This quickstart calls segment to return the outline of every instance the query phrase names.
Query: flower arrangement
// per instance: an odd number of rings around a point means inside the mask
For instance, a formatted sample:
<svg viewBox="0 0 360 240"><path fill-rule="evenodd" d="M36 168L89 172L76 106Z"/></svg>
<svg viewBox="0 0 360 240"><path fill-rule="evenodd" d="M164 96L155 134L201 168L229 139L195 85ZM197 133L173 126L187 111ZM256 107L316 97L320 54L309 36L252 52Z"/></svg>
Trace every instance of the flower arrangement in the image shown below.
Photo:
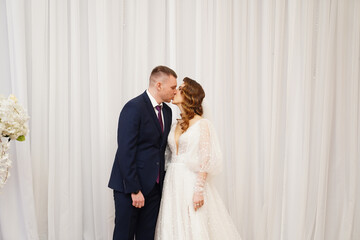
<svg viewBox="0 0 360 240"><path fill-rule="evenodd" d="M25 137L29 130L26 123L28 121L29 117L26 112L22 106L18 104L18 99L13 95L11 95L7 98L0 96L0 190L4 186L7 180L10 175L9 170L11 166L11 161L7 152L9 148L11 140L24 141Z"/></svg>

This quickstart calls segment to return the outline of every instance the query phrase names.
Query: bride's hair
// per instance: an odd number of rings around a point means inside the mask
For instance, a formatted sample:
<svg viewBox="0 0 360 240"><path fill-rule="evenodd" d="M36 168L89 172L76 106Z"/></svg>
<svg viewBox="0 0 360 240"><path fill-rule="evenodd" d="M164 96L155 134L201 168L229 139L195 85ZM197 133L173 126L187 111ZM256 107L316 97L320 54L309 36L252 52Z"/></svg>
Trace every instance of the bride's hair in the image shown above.
<svg viewBox="0 0 360 240"><path fill-rule="evenodd" d="M202 116L203 115L203 111L202 102L205 96L205 93L201 85L194 80L191 79L187 77L185 77L183 81L185 85L181 89L180 91L182 95L184 100L181 104L185 114L181 114L181 118L182 122L180 124L182 131L185 132L189 127L189 122L193 117L194 119L195 114Z"/></svg>

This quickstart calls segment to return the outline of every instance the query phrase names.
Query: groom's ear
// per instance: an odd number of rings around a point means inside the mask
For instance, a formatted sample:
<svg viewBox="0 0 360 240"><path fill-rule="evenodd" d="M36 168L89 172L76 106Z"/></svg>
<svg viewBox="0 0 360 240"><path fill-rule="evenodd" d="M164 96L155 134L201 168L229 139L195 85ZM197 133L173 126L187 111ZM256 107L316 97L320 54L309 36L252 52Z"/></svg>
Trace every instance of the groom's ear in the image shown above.
<svg viewBox="0 0 360 240"><path fill-rule="evenodd" d="M155 85L157 90L161 90L162 86L162 84L159 80L156 84L157 85Z"/></svg>

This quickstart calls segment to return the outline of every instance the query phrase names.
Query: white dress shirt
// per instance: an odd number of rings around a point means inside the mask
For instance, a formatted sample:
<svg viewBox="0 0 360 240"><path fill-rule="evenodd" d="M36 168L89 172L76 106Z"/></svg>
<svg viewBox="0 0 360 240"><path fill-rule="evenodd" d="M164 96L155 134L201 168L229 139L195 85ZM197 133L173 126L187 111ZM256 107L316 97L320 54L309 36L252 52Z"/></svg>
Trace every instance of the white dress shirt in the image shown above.
<svg viewBox="0 0 360 240"><path fill-rule="evenodd" d="M158 116L158 112L155 107L159 105L161 106L161 113L163 125L163 129L165 130L165 124L163 112L163 103L161 103L159 104L151 94L147 88L146 92L151 102L156 115L157 116Z"/></svg>

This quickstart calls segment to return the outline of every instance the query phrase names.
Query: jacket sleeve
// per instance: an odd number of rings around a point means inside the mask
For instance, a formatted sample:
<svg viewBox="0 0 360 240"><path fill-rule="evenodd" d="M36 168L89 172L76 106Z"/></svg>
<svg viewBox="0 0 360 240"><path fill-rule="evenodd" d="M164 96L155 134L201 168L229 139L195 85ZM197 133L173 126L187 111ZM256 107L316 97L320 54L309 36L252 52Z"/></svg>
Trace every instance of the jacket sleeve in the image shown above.
<svg viewBox="0 0 360 240"><path fill-rule="evenodd" d="M128 102L122 110L119 118L117 139L118 143L118 158L117 158L120 169L121 175L123 178L124 193L130 193L138 191L136 190L141 190L141 185L137 173L135 157L136 157L137 145L139 134L141 118L140 111L135 104L136 103Z"/></svg>

